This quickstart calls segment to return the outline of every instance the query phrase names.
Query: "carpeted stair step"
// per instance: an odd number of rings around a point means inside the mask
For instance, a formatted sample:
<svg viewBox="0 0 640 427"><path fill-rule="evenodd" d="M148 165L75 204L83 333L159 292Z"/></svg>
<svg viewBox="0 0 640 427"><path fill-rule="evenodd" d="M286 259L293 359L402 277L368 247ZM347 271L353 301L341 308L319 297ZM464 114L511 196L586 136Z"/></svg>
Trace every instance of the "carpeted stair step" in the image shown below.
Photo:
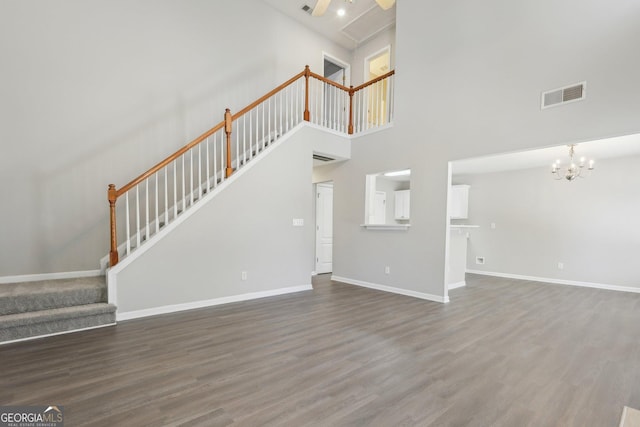
<svg viewBox="0 0 640 427"><path fill-rule="evenodd" d="M0 316L29 312L105 302L107 301L107 289L104 276L94 277L40 281L22 283L0 284Z"/></svg>
<svg viewBox="0 0 640 427"><path fill-rule="evenodd" d="M50 334L114 324L116 307L112 304L102 303L97 303L68 307L58 308L0 316L0 342L4 342Z"/></svg>

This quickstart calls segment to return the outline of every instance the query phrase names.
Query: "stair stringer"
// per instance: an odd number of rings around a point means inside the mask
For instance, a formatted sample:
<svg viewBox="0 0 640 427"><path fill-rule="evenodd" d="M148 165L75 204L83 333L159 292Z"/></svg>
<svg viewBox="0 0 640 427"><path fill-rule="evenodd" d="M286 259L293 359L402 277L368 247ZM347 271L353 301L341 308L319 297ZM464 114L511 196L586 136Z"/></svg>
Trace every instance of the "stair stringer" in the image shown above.
<svg viewBox="0 0 640 427"><path fill-rule="evenodd" d="M313 195L311 190L312 152L319 141L336 139L349 146L351 138L346 135L335 135L302 122L272 144L270 148L231 176L138 249L108 271L109 301L119 306L118 319L120 320L192 308L310 288L310 276L313 269ZM164 240L180 241L181 237L173 234L182 226L187 227L184 233L192 235L192 242L197 239L187 222L193 218L195 224L209 224L202 221L201 212L221 196L223 200L240 196L225 195L231 186L245 188L240 184L245 179L261 188L254 196L263 197L263 192L272 193L289 203L287 194L283 194L279 187L292 191L291 213L272 218L285 237L272 236L274 250L257 231L253 243L247 243L244 229L256 227L264 215L271 215L269 206L255 205L235 214L229 214L228 219L238 231L238 240L220 241L209 235L213 249L228 245L232 252L244 244L244 248L263 247L263 251L252 255L256 262L248 262L249 280L241 282L240 270L220 279L224 283L215 283L218 275L215 268L221 271L227 269L227 265L216 266L217 259L204 257L199 253L191 251L190 244L184 245L185 253L174 259L163 259L161 254L173 251L171 244ZM218 210L226 210L221 200L215 210L210 210L205 214L215 218ZM292 218L301 218L306 223L302 228L292 227ZM272 258L271 263L274 269L264 265L263 257ZM143 301L143 288L147 290L152 301ZM243 216L247 219L242 226L238 225L236 216ZM211 264L212 270L206 273L201 264ZM165 283L171 275L176 283ZM265 223L265 235L272 231ZM220 227L220 223L211 223L211 228ZM285 256L293 244L295 251ZM177 288L180 295L169 296ZM294 187L287 189L294 180L298 182ZM246 256L242 251L234 260ZM208 226L202 226L206 233L210 232ZM215 285L225 289L213 291ZM191 281L198 290L190 289ZM282 239L287 240L286 246L282 246ZM207 281L211 281L213 288L208 287ZM289 276L280 272L291 271ZM139 286L140 295L133 295L137 292ZM257 279L264 283L257 285ZM199 263L191 259L200 259Z"/></svg>

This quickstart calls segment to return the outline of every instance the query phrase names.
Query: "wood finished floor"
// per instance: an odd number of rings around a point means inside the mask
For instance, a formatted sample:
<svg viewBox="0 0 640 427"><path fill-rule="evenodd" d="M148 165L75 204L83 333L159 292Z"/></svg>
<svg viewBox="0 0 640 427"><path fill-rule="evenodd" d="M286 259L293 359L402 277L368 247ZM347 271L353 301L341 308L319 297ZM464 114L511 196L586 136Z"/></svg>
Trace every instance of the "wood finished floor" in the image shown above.
<svg viewBox="0 0 640 427"><path fill-rule="evenodd" d="M476 276L468 277L468 287L451 291L451 303L445 305L333 282L320 275L312 291L120 323L117 327L78 333L0 347L0 405L64 404L67 426L144 426L151 425L228 426L617 426L624 406L640 408L640 295Z"/></svg>

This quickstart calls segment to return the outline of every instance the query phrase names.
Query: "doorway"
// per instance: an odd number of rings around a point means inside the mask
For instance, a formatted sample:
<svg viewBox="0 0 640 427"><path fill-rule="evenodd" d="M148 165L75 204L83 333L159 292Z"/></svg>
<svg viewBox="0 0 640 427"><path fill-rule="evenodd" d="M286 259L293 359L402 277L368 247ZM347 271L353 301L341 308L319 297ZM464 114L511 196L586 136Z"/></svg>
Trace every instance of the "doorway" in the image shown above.
<svg viewBox="0 0 640 427"><path fill-rule="evenodd" d="M347 87L350 83L350 64L330 55L323 51L323 76L328 79Z"/></svg>
<svg viewBox="0 0 640 427"><path fill-rule="evenodd" d="M388 123L387 107L389 96L389 87L386 79L376 84L370 86L368 92L368 100L367 119L369 123L378 126ZM391 63L390 46L387 46L382 49L366 57L364 61L364 81L366 82L381 76L387 73L391 70Z"/></svg>
<svg viewBox="0 0 640 427"><path fill-rule="evenodd" d="M333 227L333 182L325 182L316 185L316 264L315 268L316 274L332 273Z"/></svg>
<svg viewBox="0 0 640 427"><path fill-rule="evenodd" d="M327 83L323 84L322 101L322 122L325 126L335 130L346 132L349 94ZM347 87L350 83L350 64L323 52L323 76L329 80Z"/></svg>

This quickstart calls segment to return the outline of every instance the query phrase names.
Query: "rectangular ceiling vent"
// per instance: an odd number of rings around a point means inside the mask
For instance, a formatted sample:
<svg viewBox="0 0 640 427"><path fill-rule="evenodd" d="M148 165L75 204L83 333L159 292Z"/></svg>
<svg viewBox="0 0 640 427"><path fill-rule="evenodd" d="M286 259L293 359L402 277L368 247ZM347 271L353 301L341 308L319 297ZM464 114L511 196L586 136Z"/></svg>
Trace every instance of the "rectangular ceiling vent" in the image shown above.
<svg viewBox="0 0 640 427"><path fill-rule="evenodd" d="M312 14L313 10L314 9L307 5L304 5L301 9L305 12L309 14L310 15Z"/></svg>
<svg viewBox="0 0 640 427"><path fill-rule="evenodd" d="M542 93L541 108L543 109L582 100L586 98L586 82L583 82L574 84L561 88L548 91Z"/></svg>
<svg viewBox="0 0 640 427"><path fill-rule="evenodd" d="M313 154L313 159L325 162L332 161L336 159L317 154Z"/></svg>

